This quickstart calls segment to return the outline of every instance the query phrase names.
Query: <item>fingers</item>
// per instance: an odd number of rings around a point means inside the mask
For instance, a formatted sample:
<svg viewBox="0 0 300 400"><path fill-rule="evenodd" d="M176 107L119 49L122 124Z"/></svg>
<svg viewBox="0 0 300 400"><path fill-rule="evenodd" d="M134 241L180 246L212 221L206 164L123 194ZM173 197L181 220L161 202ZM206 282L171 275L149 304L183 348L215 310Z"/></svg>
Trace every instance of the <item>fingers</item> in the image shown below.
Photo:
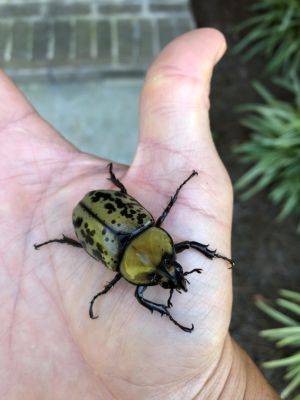
<svg viewBox="0 0 300 400"><path fill-rule="evenodd" d="M208 115L209 105L208 99L211 75L214 67L224 53L226 46L224 36L214 29L200 29L182 35L169 44L158 57L150 68L146 78L141 98L140 141L133 166L157 163L169 169L170 158L173 167L176 159L176 167L187 163L191 165L190 169L196 168L195 161L199 162L199 156L210 162L212 153L216 161L216 154L211 138Z"/></svg>

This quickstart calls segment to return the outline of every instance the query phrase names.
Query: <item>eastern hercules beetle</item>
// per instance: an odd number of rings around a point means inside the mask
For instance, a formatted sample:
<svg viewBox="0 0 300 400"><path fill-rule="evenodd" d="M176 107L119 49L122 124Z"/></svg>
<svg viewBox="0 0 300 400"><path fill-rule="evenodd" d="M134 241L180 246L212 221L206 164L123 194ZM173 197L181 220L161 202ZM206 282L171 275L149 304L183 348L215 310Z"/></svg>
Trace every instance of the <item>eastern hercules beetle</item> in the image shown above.
<svg viewBox="0 0 300 400"><path fill-rule="evenodd" d="M113 164L109 163L110 180L121 190L95 190L87 193L76 206L73 212L73 223L78 242L63 235L63 239L55 239L39 244L34 245L35 249L50 243L63 243L82 248L91 256L102 263L108 268L117 273L112 281L107 284L103 290L95 295L90 303L89 314L92 319L98 318L93 314L93 304L97 297L108 292L122 277L136 286L135 295L139 303L151 311L156 311L163 315L167 315L172 322L186 332L191 332L195 326L186 327L177 322L170 313L169 309L172 305L171 301L174 289L178 291L187 291L187 275L195 272L200 273L201 269L194 269L188 272L183 272L182 266L176 261L176 254L190 248L197 250L210 259L217 257L226 260L233 266L234 262L230 259L217 253L216 251L210 250L208 246L195 241L185 241L174 244L171 237L161 226L176 200L181 189L197 172L193 171L189 177L179 186L160 217L155 221L151 214L135 199L128 194L126 188L116 177L113 171ZM170 294L166 305L155 303L144 298L143 295L147 286L160 285L165 289L170 289Z"/></svg>

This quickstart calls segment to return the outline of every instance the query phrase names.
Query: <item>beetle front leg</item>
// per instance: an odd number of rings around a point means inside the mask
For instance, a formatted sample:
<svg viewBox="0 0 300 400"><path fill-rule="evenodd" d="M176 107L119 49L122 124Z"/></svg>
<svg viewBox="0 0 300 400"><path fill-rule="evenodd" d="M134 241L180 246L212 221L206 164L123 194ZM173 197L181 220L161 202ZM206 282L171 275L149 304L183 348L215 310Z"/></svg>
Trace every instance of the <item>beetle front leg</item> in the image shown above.
<svg viewBox="0 0 300 400"><path fill-rule="evenodd" d="M73 239L65 236L66 235L62 235L62 239L54 239L38 244L34 244L34 248L37 250L41 247L48 244L53 243L57 243L66 244L70 245L74 247L82 247L82 245L80 243Z"/></svg>
<svg viewBox="0 0 300 400"><path fill-rule="evenodd" d="M199 268L195 268L197 269L194 269L190 271L188 271L183 274L184 276L194 273L199 273L199 275L202 271L203 270Z"/></svg>
<svg viewBox="0 0 300 400"><path fill-rule="evenodd" d="M189 176L187 179L185 179L183 183L179 186L175 192L175 193L171 198L167 206L164 210L162 214L157 220L155 225L158 227L160 227L164 221L170 211L172 207L175 203L179 194L180 191L185 184L193 177L199 174L195 171L193 171Z"/></svg>
<svg viewBox="0 0 300 400"><path fill-rule="evenodd" d="M194 325L192 324L191 328L186 327L177 322L172 316L168 310L166 305L155 303L149 300L145 299L144 300L143 294L147 287L148 286L137 286L135 293L135 296L140 304L149 310L153 313L153 311L158 311L161 315L161 316L165 315L177 326L181 329L186 332L192 332L194 328Z"/></svg>
<svg viewBox="0 0 300 400"><path fill-rule="evenodd" d="M209 249L209 245L205 245L201 243L194 241L184 241L174 245L175 253L179 253L190 248L194 249L200 252L208 258L210 259L217 258L223 259L230 263L231 265L230 269L231 268L235 265L235 262L231 259L230 259L225 256L218 254L216 250L213 250Z"/></svg>
<svg viewBox="0 0 300 400"><path fill-rule="evenodd" d="M172 289L171 287L169 297L167 303L167 307L169 308L173 306L172 302L171 302L174 291L173 287Z"/></svg>

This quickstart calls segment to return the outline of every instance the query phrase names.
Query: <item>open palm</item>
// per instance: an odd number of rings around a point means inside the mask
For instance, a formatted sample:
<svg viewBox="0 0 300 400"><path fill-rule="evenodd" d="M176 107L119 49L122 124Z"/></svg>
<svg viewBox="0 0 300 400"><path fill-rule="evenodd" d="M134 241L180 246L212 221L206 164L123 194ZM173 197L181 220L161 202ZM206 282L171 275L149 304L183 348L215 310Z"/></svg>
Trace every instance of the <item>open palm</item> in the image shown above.
<svg viewBox="0 0 300 400"><path fill-rule="evenodd" d="M203 268L202 275L191 275L188 293L173 295L172 315L185 326L196 325L191 335L179 329L166 318L161 318L157 313L151 314L136 301L133 286L122 280L108 293L97 300L94 310L100 317L92 321L88 315L89 300L115 275L81 249L55 243L35 251L32 244L58 237L62 234L75 238L71 217L74 206L89 190L116 188L108 179L107 161L80 152L64 139L36 113L9 79L2 73L0 80L1 189L0 212L1 234L0 307L0 397L10 399L183 399L210 398L214 376L226 347L231 310L231 273L225 260L210 260L192 250L180 254L178 258L184 269ZM210 134L208 114L209 81L213 67L225 49L224 39L217 31L205 29L186 34L168 45L149 70L141 98L140 140L135 158L130 168L115 164L115 172L130 193L157 218L180 183L195 169L199 173L182 190L177 201L163 225L175 241L194 240L207 244L230 257L230 243L232 200L230 181L214 147ZM147 298L165 302L169 293L158 286L147 290Z"/></svg>

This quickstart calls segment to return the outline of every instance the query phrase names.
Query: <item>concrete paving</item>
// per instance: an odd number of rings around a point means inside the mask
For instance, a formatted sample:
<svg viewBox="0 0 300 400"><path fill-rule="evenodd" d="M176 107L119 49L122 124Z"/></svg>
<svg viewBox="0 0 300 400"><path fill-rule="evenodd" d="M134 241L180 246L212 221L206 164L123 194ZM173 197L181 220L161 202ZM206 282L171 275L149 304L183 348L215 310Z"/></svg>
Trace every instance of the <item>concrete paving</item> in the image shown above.
<svg viewBox="0 0 300 400"><path fill-rule="evenodd" d="M137 144L138 132L138 102L142 83L141 79L115 79L98 79L86 81L32 82L22 83L20 87L41 115L49 122L64 136L81 150L116 161L129 164L132 159Z"/></svg>

